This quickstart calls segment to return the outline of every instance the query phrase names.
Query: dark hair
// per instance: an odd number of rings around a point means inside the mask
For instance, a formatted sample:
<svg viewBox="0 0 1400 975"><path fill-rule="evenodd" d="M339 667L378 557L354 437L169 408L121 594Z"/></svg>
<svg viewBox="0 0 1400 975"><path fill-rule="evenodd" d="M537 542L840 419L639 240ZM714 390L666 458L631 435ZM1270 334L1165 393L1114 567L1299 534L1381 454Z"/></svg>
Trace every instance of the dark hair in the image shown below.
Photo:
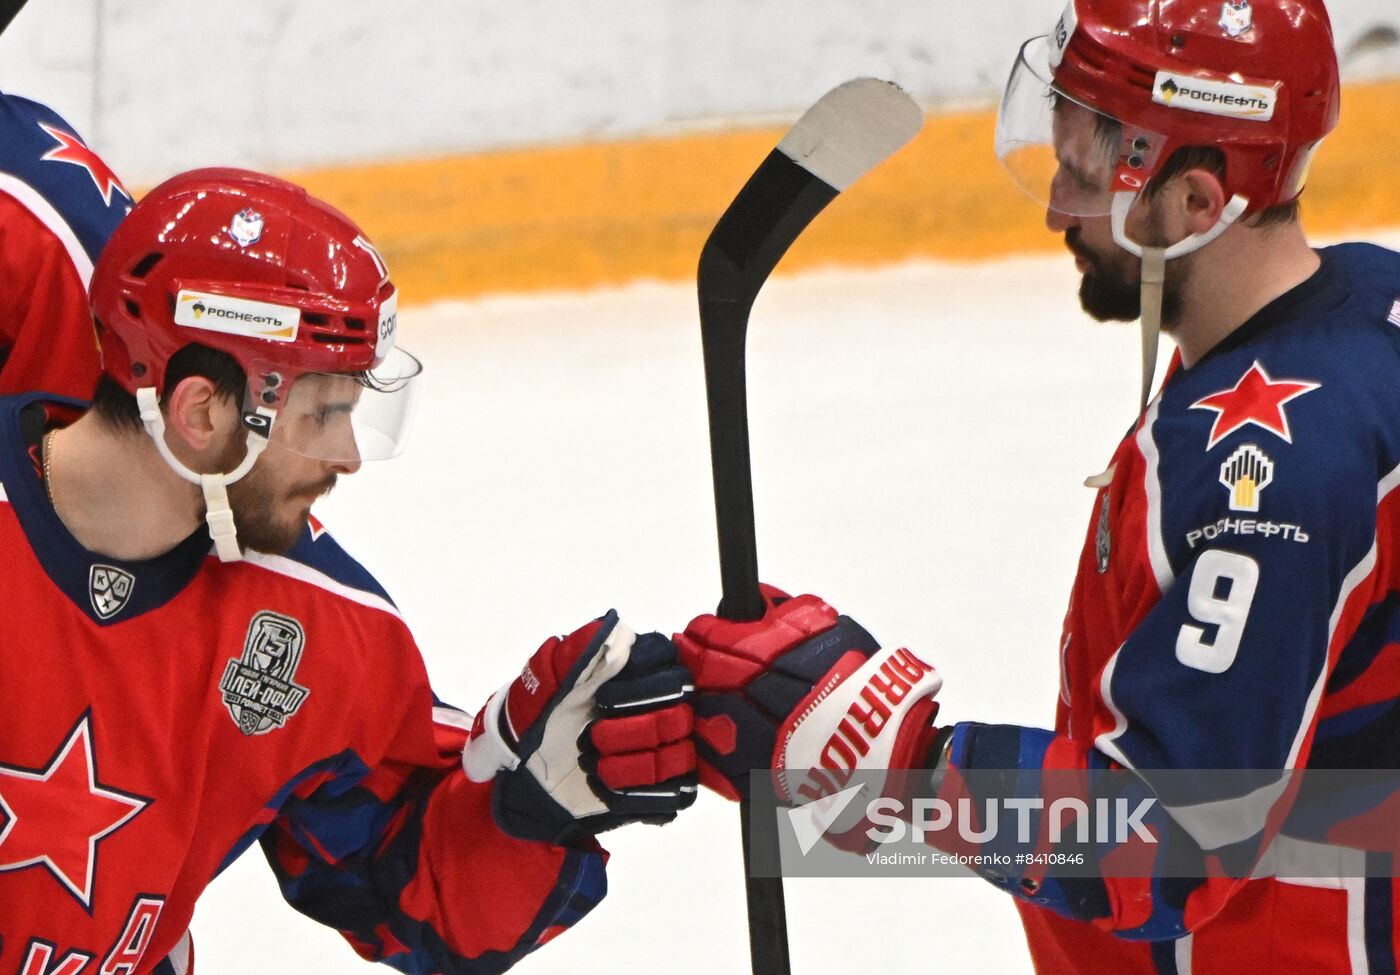
<svg viewBox="0 0 1400 975"><path fill-rule="evenodd" d="M179 350L167 363L165 379L165 394L169 393L185 378L201 376L214 383L217 395L223 398L242 399L246 389L246 375L236 359L226 353L198 344L190 344ZM94 391L92 407L96 415L113 429L139 432L143 430L136 398L108 375L102 374Z"/></svg>
<svg viewBox="0 0 1400 975"><path fill-rule="evenodd" d="M1147 197L1156 194L1172 179L1192 169L1202 169L1212 173L1224 181L1227 166L1225 154L1219 148L1204 146L1187 146L1176 149L1145 188ZM1295 222L1299 219L1300 201L1296 198L1290 202L1266 208L1248 217L1243 224L1253 227L1264 227Z"/></svg>
<svg viewBox="0 0 1400 975"><path fill-rule="evenodd" d="M1192 169L1204 169L1224 180L1227 169L1226 157L1223 151L1213 146L1185 146L1176 149L1145 188L1144 192L1147 197L1155 195L1172 179ZM1245 219L1244 224L1253 227L1264 227L1297 222L1300 214L1300 201L1296 198L1290 202L1266 208ZM1122 138L1122 124L1117 120L1100 112L1094 112L1096 138L1110 150L1115 150ZM1065 96L1052 92L1052 106L1057 110Z"/></svg>

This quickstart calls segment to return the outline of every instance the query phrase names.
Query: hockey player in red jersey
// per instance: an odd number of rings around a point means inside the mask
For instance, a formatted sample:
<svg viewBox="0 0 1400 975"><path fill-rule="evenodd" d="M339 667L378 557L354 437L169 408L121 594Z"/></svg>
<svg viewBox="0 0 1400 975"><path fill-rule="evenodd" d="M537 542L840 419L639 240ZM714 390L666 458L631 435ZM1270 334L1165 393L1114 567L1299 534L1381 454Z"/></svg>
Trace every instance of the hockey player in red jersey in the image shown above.
<svg viewBox="0 0 1400 975"><path fill-rule="evenodd" d="M11 94L0 93L0 396L40 389L86 400L91 395L100 369L87 301L87 289L94 262L115 226L131 207L131 197L108 166L61 117L42 104Z"/></svg>
<svg viewBox="0 0 1400 975"><path fill-rule="evenodd" d="M195 170L156 187L117 229L95 268L91 298L104 361L92 410L43 393L0 399L0 575L9 633L0 694L0 972L36 975L191 971L190 919L199 893L222 868L259 841L290 903L341 932L361 955L411 973L497 973L579 920L605 894L604 855L593 835L628 822L666 822L695 798L689 678L664 636L633 633L611 612L563 638L549 638L473 719L434 698L410 631L376 580L308 516L312 501L364 462L397 454L408 426L420 364L397 345L397 293L373 244L343 215L280 179L238 170Z"/></svg>
<svg viewBox="0 0 1400 975"><path fill-rule="evenodd" d="M997 654L995 631L983 647L888 651L818 598L769 592L766 617L747 624L700 616L676 639L696 678L702 780L730 796L744 792L748 769L818 770L835 783L864 768L896 799L912 787L957 789L980 770L1015 770L1006 780L1045 796L1058 769L1084 782L1119 769L1158 799L1153 848L1134 835L1089 848L1099 867L1080 877L1042 865L982 869L983 875L1016 898L1038 973L1394 973L1400 945L1393 814L1378 806L1379 842L1362 847L1332 819L1304 819L1286 771L1400 768L1400 618L1397 510L1400 500L1400 255L1365 243L1313 250L1299 225L1297 205L1315 152L1338 118L1340 94L1331 27L1321 0L1073 0L1050 34L1024 45L1007 86L996 133L1005 166L1047 206L1047 223L1077 258L1083 308L1099 320L1143 319L1149 373L1158 321L1178 346L1165 381L1149 399L1100 476L1059 648L1062 678L1055 729L939 721L937 656L950 653ZM1119 853L1156 855L1168 842L1200 868L1185 875L1109 870ZM1174 770L1233 769L1226 786L1189 801L1164 791ZM835 837L844 846L870 840L859 824Z"/></svg>

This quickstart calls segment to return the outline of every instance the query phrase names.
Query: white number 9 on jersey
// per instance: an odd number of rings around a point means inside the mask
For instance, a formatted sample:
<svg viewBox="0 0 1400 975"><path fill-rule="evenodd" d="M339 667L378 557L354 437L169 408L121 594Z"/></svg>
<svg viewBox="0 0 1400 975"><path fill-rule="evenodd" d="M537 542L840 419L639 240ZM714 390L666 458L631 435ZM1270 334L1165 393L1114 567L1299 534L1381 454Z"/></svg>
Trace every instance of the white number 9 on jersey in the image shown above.
<svg viewBox="0 0 1400 975"><path fill-rule="evenodd" d="M1183 665L1209 673L1218 674L1227 671L1235 660L1259 578L1259 564L1250 557L1222 550L1210 550L1202 553L1194 569L1187 598L1187 607L1191 616L1198 622L1218 627L1211 643L1202 641L1206 631L1200 626L1185 623L1179 632L1176 643L1176 657ZM1222 580L1228 581L1228 590L1221 596Z"/></svg>

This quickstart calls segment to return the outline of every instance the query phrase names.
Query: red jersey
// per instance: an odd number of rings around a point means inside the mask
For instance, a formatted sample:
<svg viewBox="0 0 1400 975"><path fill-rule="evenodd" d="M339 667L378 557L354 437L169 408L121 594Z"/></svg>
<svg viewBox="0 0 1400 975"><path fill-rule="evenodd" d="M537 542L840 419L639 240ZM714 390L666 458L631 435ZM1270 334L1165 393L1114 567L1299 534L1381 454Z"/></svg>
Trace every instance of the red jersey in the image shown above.
<svg viewBox="0 0 1400 975"><path fill-rule="evenodd" d="M319 528L310 526L291 553L220 563L202 529L162 557L131 563L88 552L69 534L51 507L29 451L47 422L45 405L32 396L0 400L0 546L8 637L0 695L0 967L2 975L84 975L189 971L188 926L198 896L218 871L259 841L289 901L302 912L341 931L361 954L408 972L498 972L584 915L604 894L603 853L512 839L492 822L490 783L472 784L460 768L468 716L435 700L409 629L376 581Z"/></svg>
<svg viewBox="0 0 1400 975"><path fill-rule="evenodd" d="M91 397L99 372L99 357L87 300L87 289L94 262L114 228L130 209L133 200L113 173L60 116L36 102L0 92L0 395L42 390L83 399Z"/></svg>

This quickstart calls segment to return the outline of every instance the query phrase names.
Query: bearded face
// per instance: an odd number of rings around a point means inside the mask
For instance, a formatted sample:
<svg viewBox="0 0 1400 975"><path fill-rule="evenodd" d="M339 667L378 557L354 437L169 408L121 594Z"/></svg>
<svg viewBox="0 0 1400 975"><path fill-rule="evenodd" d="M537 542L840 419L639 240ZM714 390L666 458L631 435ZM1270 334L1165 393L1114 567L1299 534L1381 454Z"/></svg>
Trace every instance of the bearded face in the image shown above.
<svg viewBox="0 0 1400 975"><path fill-rule="evenodd" d="M274 443L269 445L248 474L226 488L240 543L244 549L273 554L285 553L295 545L306 525L313 502L333 489L337 481L337 472L324 463L293 454ZM245 455L242 443L235 442L223 462L223 470L233 470Z"/></svg>
<svg viewBox="0 0 1400 975"><path fill-rule="evenodd" d="M1064 230L1066 245L1076 258L1076 265L1082 275L1078 298L1085 312L1096 321L1132 321L1141 317L1141 260L1114 243L1109 217L1082 219ZM1183 281L1188 279L1196 255L1184 255L1167 263L1163 291L1162 328L1170 332L1179 317ZM1159 204L1149 198L1138 203L1130 220L1129 236L1147 246L1165 247L1169 245Z"/></svg>

